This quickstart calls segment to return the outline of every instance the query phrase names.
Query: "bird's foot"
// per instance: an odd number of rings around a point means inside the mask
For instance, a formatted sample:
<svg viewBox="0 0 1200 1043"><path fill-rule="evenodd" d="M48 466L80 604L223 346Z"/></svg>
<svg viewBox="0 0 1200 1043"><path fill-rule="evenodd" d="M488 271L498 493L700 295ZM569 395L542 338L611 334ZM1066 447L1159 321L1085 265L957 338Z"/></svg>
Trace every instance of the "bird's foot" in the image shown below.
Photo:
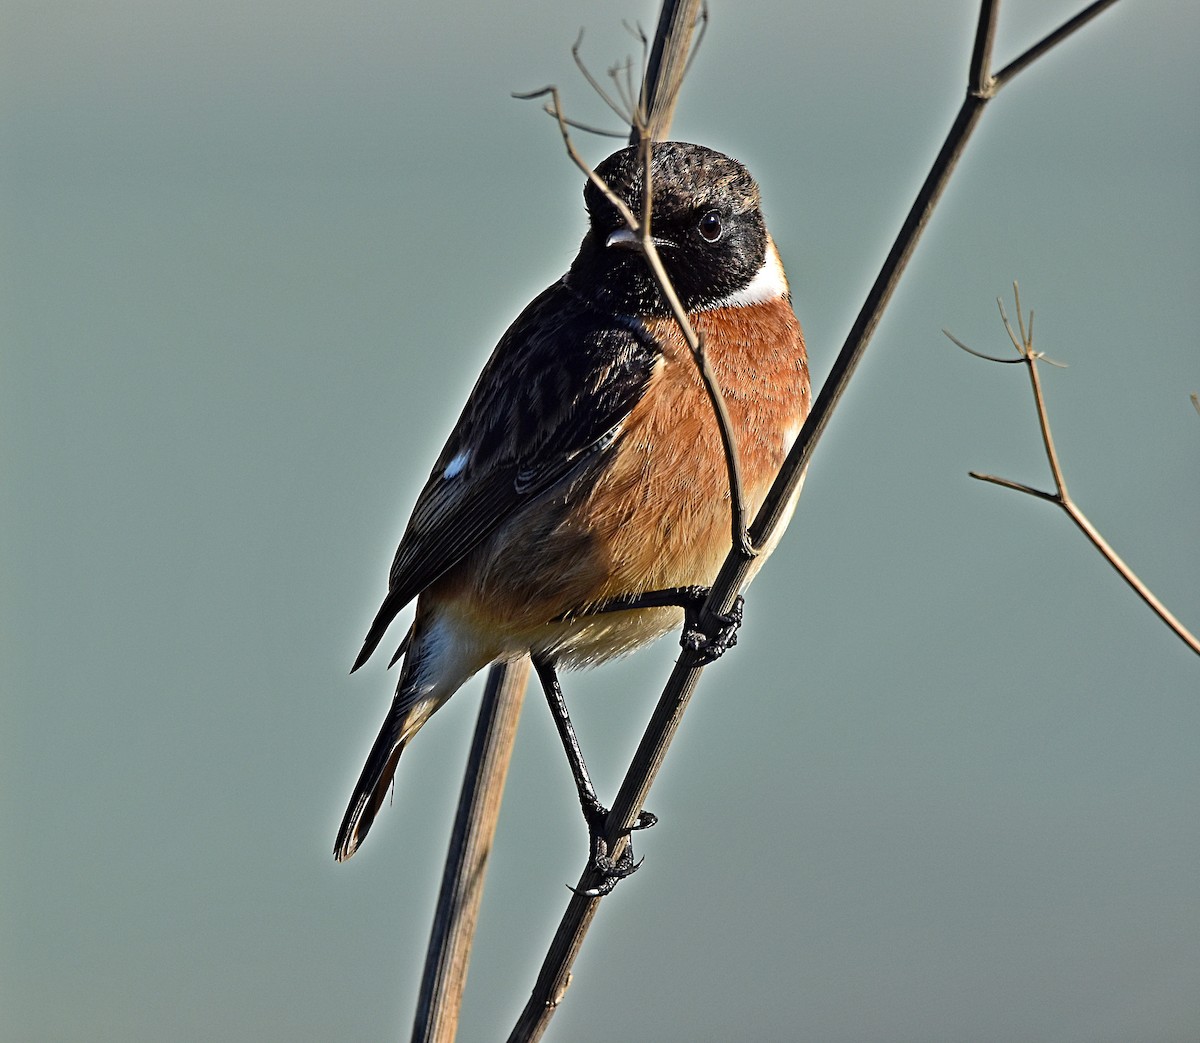
<svg viewBox="0 0 1200 1043"><path fill-rule="evenodd" d="M589 832L589 858L585 873L594 873L601 879L595 887L583 889L570 888L574 893L590 898L602 897L610 893L619 881L631 875L641 867L642 860L635 860L631 843L627 843L621 855L615 859L611 857L606 836L606 826L609 810L596 802L585 805L583 809ZM642 811L631 829L636 830L649 828L657 823L657 818L652 812Z"/></svg>
<svg viewBox="0 0 1200 1043"><path fill-rule="evenodd" d="M708 630L701 626L700 616L703 603L707 596L707 589L703 596L685 608L685 623L680 641L681 647L694 653L700 665L705 665L718 659L737 643L739 629L743 621L744 609L744 598L738 594L729 613L713 615L716 626Z"/></svg>

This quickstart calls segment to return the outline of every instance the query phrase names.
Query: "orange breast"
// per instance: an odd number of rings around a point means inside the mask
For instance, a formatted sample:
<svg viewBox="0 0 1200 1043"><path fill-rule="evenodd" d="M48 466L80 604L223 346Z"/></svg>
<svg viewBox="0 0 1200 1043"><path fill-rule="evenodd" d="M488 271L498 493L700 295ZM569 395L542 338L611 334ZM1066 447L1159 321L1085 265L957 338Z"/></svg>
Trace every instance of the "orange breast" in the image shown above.
<svg viewBox="0 0 1200 1043"><path fill-rule="evenodd" d="M576 501L546 499L517 518L435 588L456 603L455 611L498 635L499 644L515 652L533 646L561 649L569 661L593 661L622 653L676 625L678 611L617 613L555 625L548 621L623 594L711 582L730 548L730 509L727 471L716 420L688 346L672 319L646 321L664 351L646 394L631 413L609 462L589 490ZM693 318L729 411L738 447L749 521L761 503L809 407L809 381L802 334L789 302L781 299L767 304L702 312Z"/></svg>
<svg viewBox="0 0 1200 1043"><path fill-rule="evenodd" d="M686 343L673 320L652 320L651 329L664 348L664 357L649 391L627 420L620 451L579 512L579 525L602 535L600 542L607 550L606 575L598 600L633 591L711 582L731 546L728 475L717 422ZM771 304L698 313L692 323L703 338L710 366L725 398L739 452L748 519L753 517L773 480L808 407L808 374L801 331L788 302L779 299Z"/></svg>

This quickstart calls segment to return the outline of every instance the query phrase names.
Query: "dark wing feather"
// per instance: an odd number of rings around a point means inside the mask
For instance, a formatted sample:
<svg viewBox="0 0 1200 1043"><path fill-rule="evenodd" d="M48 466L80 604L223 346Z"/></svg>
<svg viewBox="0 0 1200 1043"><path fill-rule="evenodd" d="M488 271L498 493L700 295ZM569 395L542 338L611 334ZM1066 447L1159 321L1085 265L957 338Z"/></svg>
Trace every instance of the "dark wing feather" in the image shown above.
<svg viewBox="0 0 1200 1043"><path fill-rule="evenodd" d="M418 594L466 556L508 518L535 497L571 479L583 465L605 451L618 436L620 426L645 392L661 349L637 318L613 315L580 300L560 281L539 295L506 332L483 371L414 508L391 569L388 593L370 629L354 670L370 657L395 615ZM443 475L448 465L467 454L462 470L449 479Z"/></svg>

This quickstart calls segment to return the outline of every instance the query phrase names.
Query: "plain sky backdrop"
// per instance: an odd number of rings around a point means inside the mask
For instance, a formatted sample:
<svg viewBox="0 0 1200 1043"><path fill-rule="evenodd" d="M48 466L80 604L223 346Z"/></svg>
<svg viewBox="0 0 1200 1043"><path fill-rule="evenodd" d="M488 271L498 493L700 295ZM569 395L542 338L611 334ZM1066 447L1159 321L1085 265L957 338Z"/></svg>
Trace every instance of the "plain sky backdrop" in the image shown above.
<svg viewBox="0 0 1200 1043"><path fill-rule="evenodd" d="M368 845L344 867L329 856L337 821L395 683L379 663L347 676L414 497L489 349L526 301L566 269L584 229L580 182L549 119L509 94L555 81L578 118L607 119L571 66L568 48L585 25L584 54L598 71L634 49L619 20L655 21L651 2L393 3L261 0L5 0L0 48L0 889L0 1039L22 1041L407 1039L436 886L480 687L467 686L412 745ZM1019 278L1041 349L1070 368L1044 371L1052 420L1074 495L1100 528L1185 622L1200 628L1200 418L1187 396L1200 388L1200 7L1171 0L1126 0L1014 81L989 108L818 454L793 529L750 593L741 644L705 676L650 802L661 823L637 842L646 864L603 905L549 1039L563 1041L1192 1041L1200 1031L1200 662L1141 605L1056 510L966 477L970 468L1048 485L1025 375L952 349L943 326L983 351L1007 350L993 300ZM806 330L816 379L823 378L962 97L977 5L966 0L805 4L712 0L711 27L681 102L675 134L736 155L757 175ZM485 900L460 1039L502 1039L523 1003L587 846L570 779L541 697L528 698ZM602 796L611 796L674 656L670 642L565 685ZM1084 4L1023 0L1002 6L998 66ZM595 162L610 144L580 142Z"/></svg>

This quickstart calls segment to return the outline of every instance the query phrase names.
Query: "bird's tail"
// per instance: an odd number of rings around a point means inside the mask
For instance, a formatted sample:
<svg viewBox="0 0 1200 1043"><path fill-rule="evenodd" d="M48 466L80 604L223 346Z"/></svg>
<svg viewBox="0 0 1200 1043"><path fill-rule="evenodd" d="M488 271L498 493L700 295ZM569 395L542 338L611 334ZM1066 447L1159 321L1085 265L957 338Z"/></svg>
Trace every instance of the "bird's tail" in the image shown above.
<svg viewBox="0 0 1200 1043"><path fill-rule="evenodd" d="M404 663L394 699L365 763L341 824L334 849L335 859L340 862L352 856L361 844L388 794L402 751L415 734L467 679L493 659L496 653L492 647L480 648L469 630L451 618L418 608L418 618L401 647Z"/></svg>
<svg viewBox="0 0 1200 1043"><path fill-rule="evenodd" d="M425 699L415 701L403 699L403 689L396 697L367 758L344 815L334 848L334 858L340 862L352 856L365 838L391 786L401 753L410 739L440 705L440 701Z"/></svg>

